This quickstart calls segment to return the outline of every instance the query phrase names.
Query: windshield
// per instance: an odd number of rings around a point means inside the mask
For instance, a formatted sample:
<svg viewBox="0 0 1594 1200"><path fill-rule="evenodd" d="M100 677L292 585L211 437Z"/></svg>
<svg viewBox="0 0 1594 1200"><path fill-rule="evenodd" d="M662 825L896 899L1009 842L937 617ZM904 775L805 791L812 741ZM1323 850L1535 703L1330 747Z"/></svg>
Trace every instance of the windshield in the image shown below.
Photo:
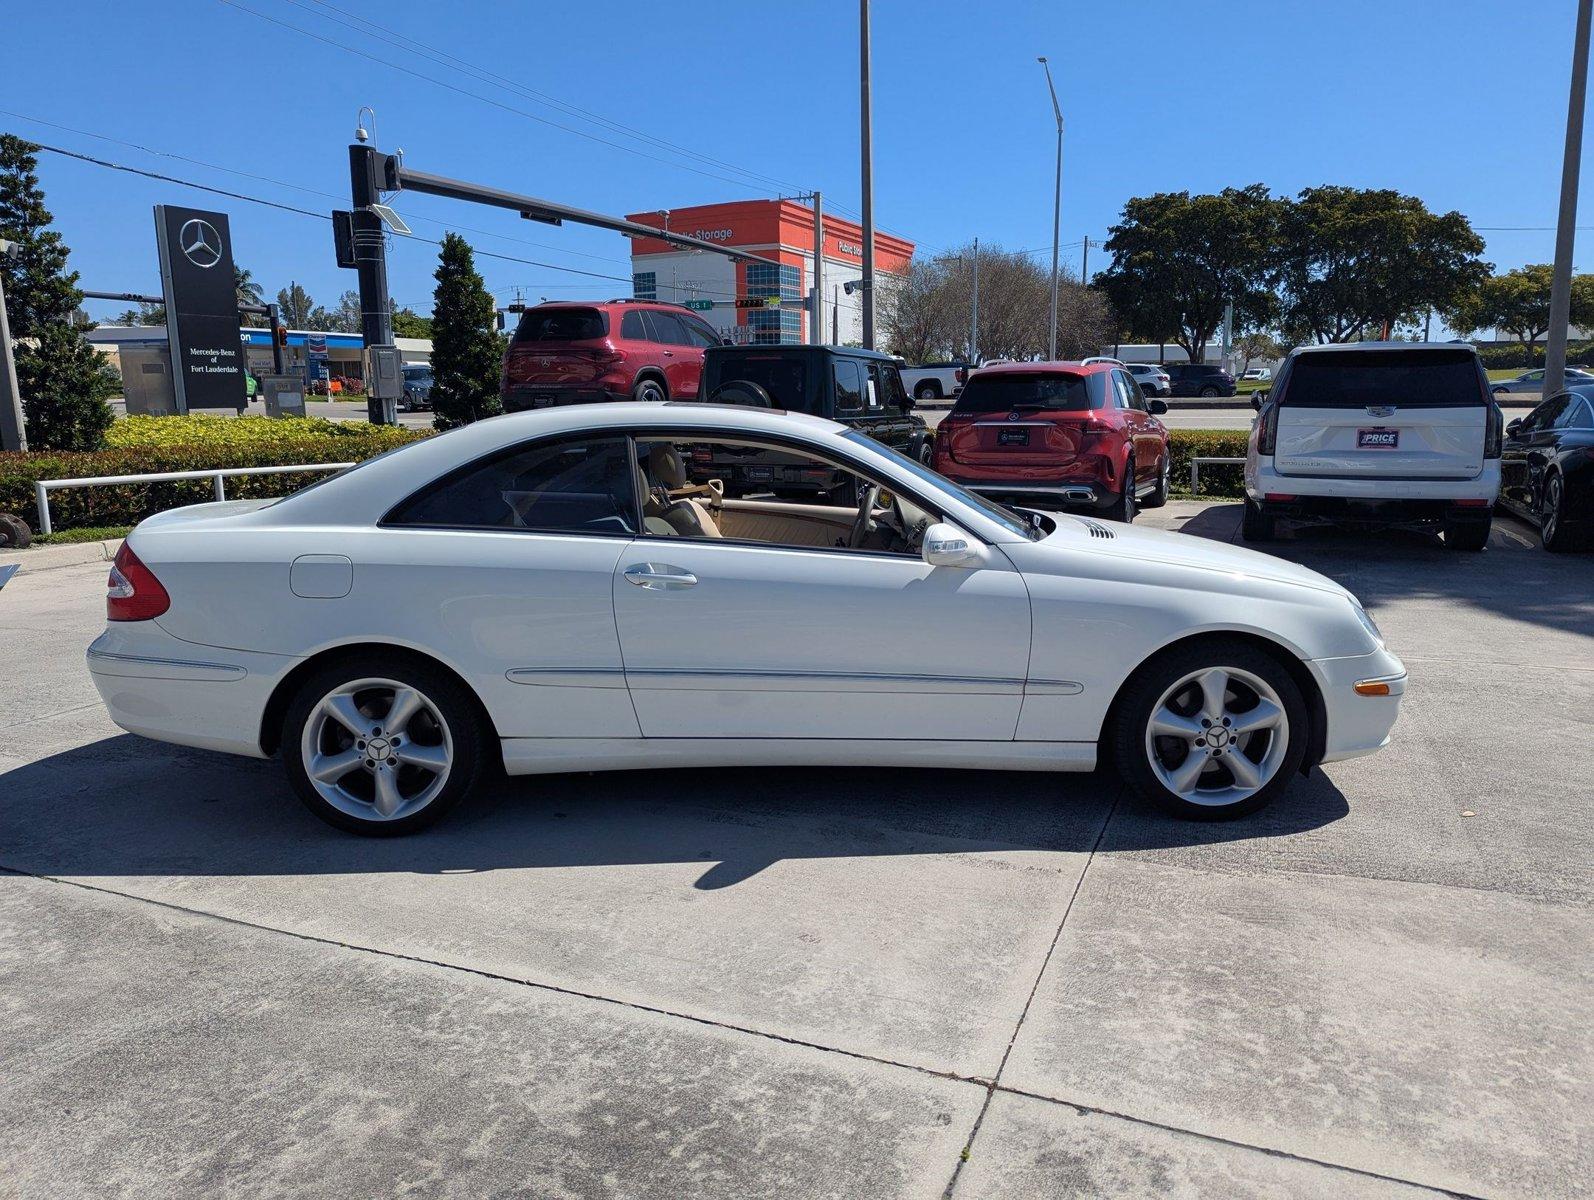
<svg viewBox="0 0 1594 1200"><path fill-rule="evenodd" d="M1053 372L976 374L967 382L952 410L953 414L1005 412L1027 408L1051 411L1085 411L1094 407L1085 375Z"/></svg>
<svg viewBox="0 0 1594 1200"><path fill-rule="evenodd" d="M594 308L570 307L532 309L523 314L513 339L515 344L555 341L589 341L603 338L607 333L607 323L603 312Z"/></svg>
<svg viewBox="0 0 1594 1200"><path fill-rule="evenodd" d="M909 472L918 479L945 493L949 493L968 506L979 511L1011 532L1032 541L1041 540L1045 535L1045 529L1010 509L995 503L967 490L936 472L858 430L848 430L842 438L888 456L896 465Z"/></svg>
<svg viewBox="0 0 1594 1200"><path fill-rule="evenodd" d="M1364 350L1326 351L1301 354L1293 361L1279 401L1283 406L1340 409L1385 405L1404 407L1483 407L1487 398L1476 355L1470 348L1451 350Z"/></svg>
<svg viewBox="0 0 1594 1200"><path fill-rule="evenodd" d="M735 381L755 384L768 394L774 407L793 412L815 412L809 398L807 356L735 353L718 356L717 372L712 384L716 388Z"/></svg>

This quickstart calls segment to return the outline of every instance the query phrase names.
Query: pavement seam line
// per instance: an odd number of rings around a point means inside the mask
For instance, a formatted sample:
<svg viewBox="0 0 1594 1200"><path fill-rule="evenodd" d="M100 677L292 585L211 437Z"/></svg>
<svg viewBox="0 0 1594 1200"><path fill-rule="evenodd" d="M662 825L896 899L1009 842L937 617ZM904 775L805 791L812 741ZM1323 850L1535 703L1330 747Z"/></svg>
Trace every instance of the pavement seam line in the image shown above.
<svg viewBox="0 0 1594 1200"><path fill-rule="evenodd" d="M1120 783L1075 884L1012 1032L997 1069L987 1086L987 1093L943 1194L943 1200L951 1200L963 1168L972 1157L973 1147L996 1092L1001 1088L1000 1080L1054 953L1084 882L1125 791L1125 785Z"/></svg>
<svg viewBox="0 0 1594 1200"><path fill-rule="evenodd" d="M617 998L542 981L526 979L468 965L448 962L277 927L83 882L0 864L0 872L118 898L268 934L274 934L305 942L473 976L484 979L610 1005L782 1043L910 1071L935 1078L989 1089L991 1081L979 1076L969 1076L910 1063L670 1009Z"/></svg>

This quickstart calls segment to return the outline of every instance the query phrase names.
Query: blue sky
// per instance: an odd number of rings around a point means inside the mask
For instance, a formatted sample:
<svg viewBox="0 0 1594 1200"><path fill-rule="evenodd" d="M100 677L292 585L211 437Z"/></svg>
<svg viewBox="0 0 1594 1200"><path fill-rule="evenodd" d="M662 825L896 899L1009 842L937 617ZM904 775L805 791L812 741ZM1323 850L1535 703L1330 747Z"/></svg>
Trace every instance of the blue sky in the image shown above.
<svg viewBox="0 0 1594 1200"><path fill-rule="evenodd" d="M616 213L822 188L829 206L858 210L857 5L848 0L809 3L581 4L307 0L77 0L55 4L11 3L0 44L0 130L116 161L322 212L347 203L346 149L360 104L375 106L380 145L404 150L410 166ZM1083 4L875 0L876 219L933 254L975 236L1013 249L1050 248L1054 127L1036 54L1050 56L1067 120L1062 239L1076 271L1083 237L1102 238L1128 196L1159 190L1207 190L1259 181L1286 193L1320 182L1396 188L1469 216L1488 240L1488 257L1501 268L1551 259L1553 232L1555 222L1575 0L1335 0L1129 0ZM158 291L151 205L165 201L229 211L237 256L273 292L295 279L326 304L355 280L335 267L327 223L46 155L40 169L49 202L87 288ZM539 226L506 214L412 194L395 201L423 237L458 228L480 249L551 265L481 259L482 273L503 302L519 284L529 298L624 295L629 283L557 271L556 266L629 279L628 242L598 230ZM436 247L398 241L391 251L392 291L398 302L429 311ZM358 17L457 59L449 65L357 35ZM307 189L266 182L100 140L93 133ZM1594 181L1580 219L1594 226ZM1585 231L1577 263L1594 269Z"/></svg>

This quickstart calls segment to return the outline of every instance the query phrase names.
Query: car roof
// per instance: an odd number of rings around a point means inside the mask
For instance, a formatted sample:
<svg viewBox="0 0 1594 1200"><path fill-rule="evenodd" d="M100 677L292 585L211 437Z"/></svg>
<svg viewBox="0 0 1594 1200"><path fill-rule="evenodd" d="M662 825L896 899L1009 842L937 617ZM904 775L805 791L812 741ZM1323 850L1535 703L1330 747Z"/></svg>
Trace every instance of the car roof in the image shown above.
<svg viewBox="0 0 1594 1200"><path fill-rule="evenodd" d="M1298 347L1291 353L1297 355L1330 352L1383 351L1395 350L1410 351L1448 351L1465 350L1477 354L1476 348L1469 343L1460 342L1362 341L1360 342L1315 344Z"/></svg>
<svg viewBox="0 0 1594 1200"><path fill-rule="evenodd" d="M826 344L751 344L708 347L705 352L719 355L755 353L787 355L822 353L896 363L899 357L884 352L854 347Z"/></svg>
<svg viewBox="0 0 1594 1200"><path fill-rule="evenodd" d="M1120 366L1115 362L1100 362L1059 361L1009 362L981 368L978 373L982 375L1032 373L1065 373L1082 375L1108 372Z"/></svg>

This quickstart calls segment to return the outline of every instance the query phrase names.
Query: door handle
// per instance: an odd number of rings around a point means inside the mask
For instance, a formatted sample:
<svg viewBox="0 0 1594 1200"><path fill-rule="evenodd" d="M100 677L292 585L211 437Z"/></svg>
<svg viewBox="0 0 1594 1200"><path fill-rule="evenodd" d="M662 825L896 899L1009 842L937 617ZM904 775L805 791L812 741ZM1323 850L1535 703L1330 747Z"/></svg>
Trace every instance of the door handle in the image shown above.
<svg viewBox="0 0 1594 1200"><path fill-rule="evenodd" d="M664 357L674 357L674 352L666 350L662 352Z"/></svg>
<svg viewBox="0 0 1594 1200"><path fill-rule="evenodd" d="M677 590L694 586L698 581L696 576L685 569L665 564L643 563L630 566L622 574L632 584L652 590Z"/></svg>

